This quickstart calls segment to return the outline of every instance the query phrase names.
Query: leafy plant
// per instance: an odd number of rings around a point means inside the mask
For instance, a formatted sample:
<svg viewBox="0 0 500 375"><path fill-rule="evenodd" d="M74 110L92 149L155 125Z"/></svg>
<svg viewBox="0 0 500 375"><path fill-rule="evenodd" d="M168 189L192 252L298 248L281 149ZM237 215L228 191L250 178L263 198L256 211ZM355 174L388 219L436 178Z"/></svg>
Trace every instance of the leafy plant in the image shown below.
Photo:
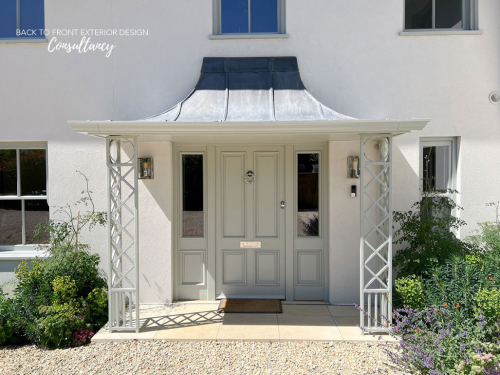
<svg viewBox="0 0 500 375"><path fill-rule="evenodd" d="M105 225L106 215L95 210L88 179L79 172L86 180L86 189L81 192L84 196L73 205L69 205L59 208L55 212L65 212L68 216L68 220L52 220L37 228L38 239L44 233L49 232L49 244L39 245L50 253L46 260L23 261L15 271L18 282L12 299L8 300L11 307L12 324L14 331L14 336L31 343L48 347L61 347L73 345L78 342L87 343L90 336L81 330L86 329L90 332L101 327L107 322L107 305L106 280L99 268L99 255L89 253L89 246L80 242L80 235L85 227L92 228L98 225ZM0 315L0 326L4 323ZM76 331L81 332L75 336ZM91 208L84 211L85 207ZM0 310L2 306L0 298Z"/></svg>
<svg viewBox="0 0 500 375"><path fill-rule="evenodd" d="M425 191L422 200L413 205L412 210L405 212L393 212L393 219L397 229L394 234L395 238L394 244L403 246L403 248L397 251L392 264L397 268L400 278L412 275L422 275L429 272L432 267L443 263L452 256L464 256L468 254L475 254L480 251L475 244L458 240L453 232L467 224L451 213L463 209L443 193L458 193L452 190Z"/></svg>
<svg viewBox="0 0 500 375"><path fill-rule="evenodd" d="M12 303L5 295L0 287L0 345L3 345L7 343L13 343L17 341L14 336L14 332L13 319L14 313Z"/></svg>
<svg viewBox="0 0 500 375"><path fill-rule="evenodd" d="M486 206L495 208L496 215L495 216L495 221L491 222L485 222L479 223L479 229L475 231L475 234L466 238L467 241L476 246L482 249L484 257L488 258L489 261L500 264L500 202L487 203Z"/></svg>
<svg viewBox="0 0 500 375"><path fill-rule="evenodd" d="M58 347L71 345L73 332L84 327L84 317L82 314L81 304L77 302L76 297L77 290L75 282L66 276L57 276L52 283L53 291L53 301L52 305L38 307L42 316L38 321L41 333L40 338L40 343L43 347L54 346Z"/></svg>
<svg viewBox="0 0 500 375"><path fill-rule="evenodd" d="M105 226L107 221L107 215L105 212L97 211L92 197L92 192L89 188L89 181L85 174L79 171L75 172L84 178L86 186L81 192L82 197L71 205L71 204L55 207L54 215L61 214L68 218L65 220L50 220L44 224L39 224L35 230L35 236L39 239L48 231L50 238L49 244L43 244L39 246L50 253L59 251L61 248L67 250L72 248L75 252L78 250L88 250L88 245L81 244L78 237L86 226L90 230L97 226Z"/></svg>
<svg viewBox="0 0 500 375"><path fill-rule="evenodd" d="M424 297L422 289L422 283L421 279L413 275L402 278L397 279L395 283L395 287L396 291L399 295L404 305L414 309L423 308L425 305Z"/></svg>

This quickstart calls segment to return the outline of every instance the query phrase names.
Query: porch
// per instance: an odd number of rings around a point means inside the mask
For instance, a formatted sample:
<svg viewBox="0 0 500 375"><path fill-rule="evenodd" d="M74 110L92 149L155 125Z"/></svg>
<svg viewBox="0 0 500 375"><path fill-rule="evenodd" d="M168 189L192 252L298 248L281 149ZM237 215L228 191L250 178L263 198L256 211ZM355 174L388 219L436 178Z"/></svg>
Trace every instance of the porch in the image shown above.
<svg viewBox="0 0 500 375"><path fill-rule="evenodd" d="M283 313L257 314L244 313L228 314L218 312L219 302L194 302L192 303L178 303L167 306L141 305L140 310L140 328L138 333L132 332L109 333L108 327L104 327L93 337L92 342L145 341L262 341L270 342L285 341L396 341L387 334L373 336L362 334L359 328L359 311L353 306L339 306L331 305L325 302L283 303Z"/></svg>
<svg viewBox="0 0 500 375"><path fill-rule="evenodd" d="M185 100L166 112L138 121L101 121L69 122L78 133L106 138L109 209L109 285L110 319L109 333L100 332L95 340L105 337L144 337L149 340L178 335L200 339L206 334L213 340L224 339L226 329L228 339L243 339L246 331L264 331L276 340L307 339L320 339L325 333L329 340L345 340L349 337L363 337L356 324L373 332L385 332L389 329L384 320L392 311L392 206L393 136L423 129L427 119L379 120L359 120L342 115L321 104L304 88L295 58L206 58L197 87ZM221 298L271 298L293 303L304 300L324 301L321 308L287 305L285 313L261 318L215 314L213 309L181 312L181 304L154 315L134 308L144 303L139 294L150 291L155 281L161 279L168 290L167 302L186 299L214 301ZM158 200L166 201L166 227L155 226L155 217L147 217L148 225L141 224L141 240L150 244L139 246L139 180L145 164L139 165L139 157L155 158L166 154L154 168L159 181L142 181L140 185L158 194L145 206L158 211ZM344 304L358 303L373 319L367 319L357 309L338 315L342 308L326 305L342 294ZM142 251L148 251L154 275L139 268ZM351 156L360 157L351 167L359 182L347 179L346 159ZM337 142L350 142L347 150L335 146ZM163 252L158 250L158 236L163 236ZM192 320L206 320L206 324L192 324ZM356 185L357 192L351 197L351 186ZM311 226L304 232L304 220ZM163 254L164 263L156 259Z"/></svg>

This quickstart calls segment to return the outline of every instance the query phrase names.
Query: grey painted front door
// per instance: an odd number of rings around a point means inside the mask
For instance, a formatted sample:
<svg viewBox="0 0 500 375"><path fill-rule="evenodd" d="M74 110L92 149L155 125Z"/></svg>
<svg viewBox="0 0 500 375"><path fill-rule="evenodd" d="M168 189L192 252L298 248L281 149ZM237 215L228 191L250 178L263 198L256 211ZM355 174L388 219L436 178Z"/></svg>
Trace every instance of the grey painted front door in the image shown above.
<svg viewBox="0 0 500 375"><path fill-rule="evenodd" d="M256 146L240 147L222 146L216 149L216 297L265 298L285 298L285 210L280 203L285 200L284 171L284 146ZM254 175L245 177L249 171Z"/></svg>

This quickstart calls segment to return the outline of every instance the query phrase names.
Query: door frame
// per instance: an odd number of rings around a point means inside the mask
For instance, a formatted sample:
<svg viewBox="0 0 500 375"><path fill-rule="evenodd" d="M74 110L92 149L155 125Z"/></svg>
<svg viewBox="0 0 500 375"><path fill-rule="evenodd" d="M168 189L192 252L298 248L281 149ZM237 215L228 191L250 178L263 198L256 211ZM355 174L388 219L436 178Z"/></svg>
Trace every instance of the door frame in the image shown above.
<svg viewBox="0 0 500 375"><path fill-rule="evenodd" d="M180 276L180 256L179 241L181 237L182 219L181 175L182 171L180 154L204 154L204 210L204 222L205 258L206 262L204 279L206 288L206 298L199 298L215 302L216 294L216 160L216 147L223 146L242 146L250 145L250 143L227 143L199 144L173 143L173 204L172 227L172 294L174 302L179 300ZM328 142L323 143L293 144L275 144L284 147L285 200L286 204L285 221L285 291L286 301L294 301L295 273L296 265L294 244L297 232L297 215L296 202L297 196L296 155L302 151L321 153L320 172L320 214L321 236L323 240L322 281L324 285L324 302L329 300L329 195L329 151Z"/></svg>

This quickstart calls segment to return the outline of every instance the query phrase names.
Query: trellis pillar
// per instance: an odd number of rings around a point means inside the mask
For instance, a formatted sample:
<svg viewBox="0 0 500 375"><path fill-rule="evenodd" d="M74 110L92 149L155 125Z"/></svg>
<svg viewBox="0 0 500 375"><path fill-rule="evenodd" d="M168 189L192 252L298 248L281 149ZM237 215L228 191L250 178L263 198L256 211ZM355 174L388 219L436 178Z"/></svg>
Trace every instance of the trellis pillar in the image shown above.
<svg viewBox="0 0 500 375"><path fill-rule="evenodd" d="M106 140L106 154L108 177L108 233L109 267L108 281L109 331L132 331L139 332L139 244L138 221L138 165L137 160L138 142L137 137L115 136L109 136Z"/></svg>
<svg viewBox="0 0 500 375"><path fill-rule="evenodd" d="M360 140L360 183L361 187L360 196L360 227L361 231L360 240L360 327L366 332L384 332L390 329L388 322L392 315L392 244L393 240L392 227L392 135L382 134L362 134Z"/></svg>

